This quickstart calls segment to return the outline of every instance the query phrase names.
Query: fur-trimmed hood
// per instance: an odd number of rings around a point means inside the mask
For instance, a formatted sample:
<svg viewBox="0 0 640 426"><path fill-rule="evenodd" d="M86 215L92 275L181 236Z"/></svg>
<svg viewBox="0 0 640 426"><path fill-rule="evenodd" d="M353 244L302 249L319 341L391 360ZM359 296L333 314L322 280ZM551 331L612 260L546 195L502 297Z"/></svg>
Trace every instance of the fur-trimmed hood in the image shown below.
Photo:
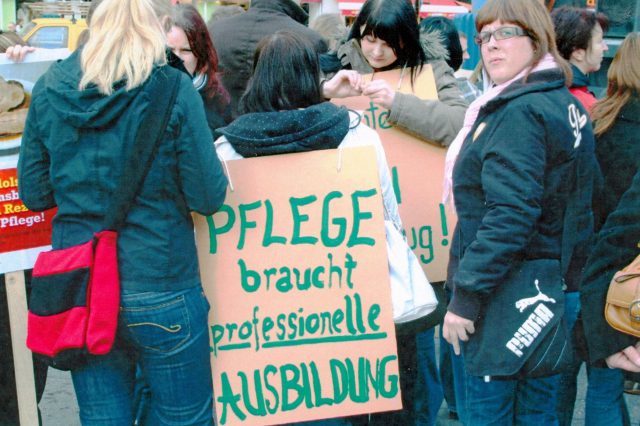
<svg viewBox="0 0 640 426"><path fill-rule="evenodd" d="M362 52L359 42L354 39L350 39L343 42L337 49L337 56L344 67L348 67L363 73L372 73L373 69L368 63ZM420 34L420 41L425 53L427 63L437 61L446 61L448 58L448 53L446 47L444 46L442 37L440 31L433 31Z"/></svg>
<svg viewBox="0 0 640 426"><path fill-rule="evenodd" d="M449 58L449 54L444 42L444 38L439 30L432 30L427 32L420 31L420 41L428 62L439 60L447 61Z"/></svg>

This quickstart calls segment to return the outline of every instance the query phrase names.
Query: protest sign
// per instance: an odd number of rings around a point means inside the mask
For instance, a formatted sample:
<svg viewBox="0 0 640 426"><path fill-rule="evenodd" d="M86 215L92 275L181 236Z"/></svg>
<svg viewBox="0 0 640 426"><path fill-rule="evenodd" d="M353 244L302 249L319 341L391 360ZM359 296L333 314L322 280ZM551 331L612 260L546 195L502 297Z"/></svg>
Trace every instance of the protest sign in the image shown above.
<svg viewBox="0 0 640 426"><path fill-rule="evenodd" d="M27 300L24 270L32 268L39 252L50 248L51 222L55 212L51 210L41 213L28 211L24 205L18 198L18 182L16 169L21 142L21 130L15 131L14 124L23 122L30 100L31 92L36 81L54 61L67 57L70 52L66 49L40 49L28 55L23 63L15 63L0 54L0 77L7 81L14 80L23 88L26 96L21 104L3 112L21 118L4 121L10 124L11 131L5 133L3 128L0 137L0 273L5 275L8 318L2 317L4 326L10 328L12 348L0 348L3 354L13 352L15 379L15 387L20 423L27 425L38 424L38 415L35 390L34 373L31 352L26 346ZM2 388L8 402L13 397L8 388ZM5 382L4 386L12 386Z"/></svg>
<svg viewBox="0 0 640 426"><path fill-rule="evenodd" d="M395 335L393 322L380 186L373 146L227 161L228 174L233 185L220 211L208 218L196 217L196 234L203 287L212 305L210 316L212 363L216 411L219 425L268 425L397 409L401 407Z"/></svg>
<svg viewBox="0 0 640 426"><path fill-rule="evenodd" d="M21 133L0 134L0 273L19 271L32 268L38 253L50 248L51 222L56 210L39 213L29 211L18 198L18 182L16 170L21 142ZM65 49L38 49L28 55L22 63L15 63L0 55L0 77L8 81L15 81L22 86L26 94L24 104L13 110L28 108L33 87L38 78L45 72L52 63L69 55L69 51Z"/></svg>
<svg viewBox="0 0 640 426"><path fill-rule="evenodd" d="M430 282L442 281L446 278L449 244L455 223L455 215L441 203L446 149L435 144L421 140L402 130L393 126L388 122L389 112L377 106L366 96L358 96L342 99L332 99L334 103L345 106L359 113L366 124L378 132L383 144L392 176L400 213L408 242L421 262ZM401 93L411 93L422 99L438 99L434 76L430 65L425 65L412 86L409 77L404 78L401 68L365 76L366 81L373 79L384 79Z"/></svg>
<svg viewBox="0 0 640 426"><path fill-rule="evenodd" d="M51 238L51 222L55 212L54 210L43 212L35 212L29 211L18 197L18 187L17 170L14 168L0 169L0 268L1 273L29 268L33 265L27 260L32 256L26 256L18 252L30 249L49 246Z"/></svg>

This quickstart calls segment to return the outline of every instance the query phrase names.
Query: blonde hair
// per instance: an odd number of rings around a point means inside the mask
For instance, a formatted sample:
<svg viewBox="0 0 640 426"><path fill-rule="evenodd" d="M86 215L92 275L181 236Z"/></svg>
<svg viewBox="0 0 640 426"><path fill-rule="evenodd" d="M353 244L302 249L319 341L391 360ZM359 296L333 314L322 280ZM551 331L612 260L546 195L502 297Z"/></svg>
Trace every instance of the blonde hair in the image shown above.
<svg viewBox="0 0 640 426"><path fill-rule="evenodd" d="M112 93L115 82L125 81L127 91L144 83L150 75L154 65L166 63L166 28L171 25L171 6L168 0L102 0L93 14L89 28L90 36L81 54L81 65L83 76L80 82L80 90L84 89L91 84L95 84L101 93L107 95Z"/></svg>
<svg viewBox="0 0 640 426"><path fill-rule="evenodd" d="M608 71L608 81L607 94L605 98L597 102L593 107L591 116L595 123L594 130L596 136L600 136L612 127L618 116L621 110L627 103L631 97L640 95L640 33L633 32L628 34L616 53Z"/></svg>
<svg viewBox="0 0 640 426"><path fill-rule="evenodd" d="M475 23L478 34L484 26L496 21L500 21L504 23L514 23L526 31L532 42L534 50L533 60L529 70L533 69L547 53L550 53L565 76L565 85L570 86L572 75L570 65L557 51L554 27L549 13L542 2L527 0L489 0L478 12Z"/></svg>
<svg viewBox="0 0 640 426"><path fill-rule="evenodd" d="M339 14L328 13L326 14L322 14L313 19L309 24L309 28L319 33L324 39L329 47L329 52L335 52L340 42L346 39L347 33L347 28L344 17Z"/></svg>

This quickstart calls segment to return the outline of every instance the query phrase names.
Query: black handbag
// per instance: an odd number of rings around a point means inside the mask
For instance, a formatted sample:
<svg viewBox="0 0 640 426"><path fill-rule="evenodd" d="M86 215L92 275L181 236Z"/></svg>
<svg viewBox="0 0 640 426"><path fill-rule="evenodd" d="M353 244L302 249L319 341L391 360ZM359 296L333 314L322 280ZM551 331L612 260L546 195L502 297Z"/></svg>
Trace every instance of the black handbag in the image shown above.
<svg viewBox="0 0 640 426"><path fill-rule="evenodd" d="M476 324L476 329L464 346L465 354L465 364L468 374L475 376L489 376L509 378L516 377L529 378L549 376L560 372L571 364L573 353L564 317L564 297L561 266L559 260L549 259L523 260L487 299L484 309Z"/></svg>

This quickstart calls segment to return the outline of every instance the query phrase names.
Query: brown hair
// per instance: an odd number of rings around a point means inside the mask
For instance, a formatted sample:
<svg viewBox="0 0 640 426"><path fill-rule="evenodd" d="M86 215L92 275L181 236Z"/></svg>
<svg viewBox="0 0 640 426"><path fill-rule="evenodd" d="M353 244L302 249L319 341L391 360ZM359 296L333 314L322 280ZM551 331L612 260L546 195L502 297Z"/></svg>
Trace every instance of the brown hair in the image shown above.
<svg viewBox="0 0 640 426"><path fill-rule="evenodd" d="M560 55L557 50L553 23L547 10L540 2L528 0L489 0L478 12L475 23L478 34L484 26L496 21L515 24L524 29L532 41L534 52L533 61L529 69L534 68L547 53L551 54L565 76L565 85L570 86L572 73L569 64Z"/></svg>
<svg viewBox="0 0 640 426"><path fill-rule="evenodd" d="M636 32L631 32L626 37L616 53L608 71L608 84L606 97L595 104L592 110L591 116L595 124L594 129L596 136L600 136L612 127L622 108L629 100L633 96L638 96L640 93L640 33Z"/></svg>
<svg viewBox="0 0 640 426"><path fill-rule="evenodd" d="M16 45L24 45L26 44L21 37L16 34L15 32L9 31L8 32L0 30L0 53L4 53L8 47Z"/></svg>

